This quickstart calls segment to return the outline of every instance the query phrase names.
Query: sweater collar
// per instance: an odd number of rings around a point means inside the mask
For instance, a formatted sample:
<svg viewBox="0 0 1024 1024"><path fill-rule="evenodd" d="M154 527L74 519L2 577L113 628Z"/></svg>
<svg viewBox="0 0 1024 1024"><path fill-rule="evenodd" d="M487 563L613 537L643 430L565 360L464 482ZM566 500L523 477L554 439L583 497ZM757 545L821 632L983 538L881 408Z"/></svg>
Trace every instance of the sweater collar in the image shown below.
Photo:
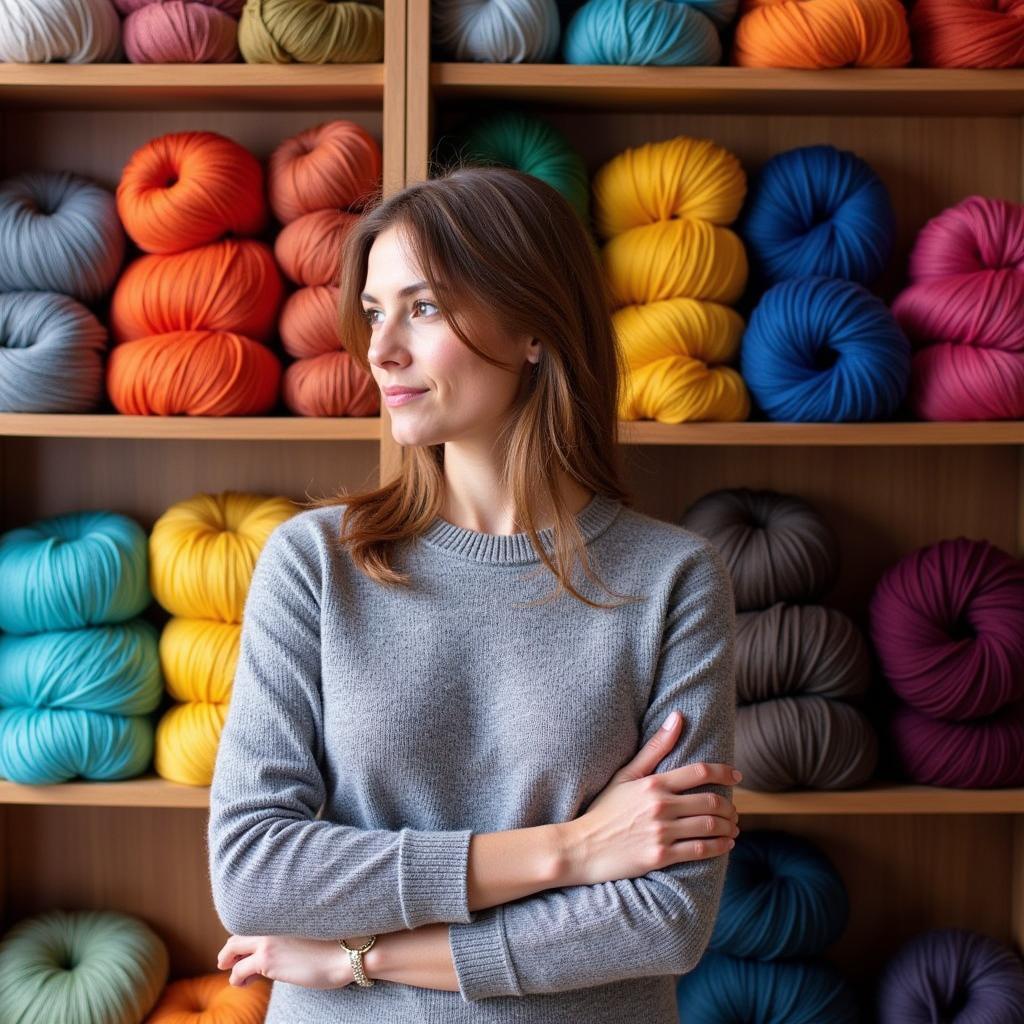
<svg viewBox="0 0 1024 1024"><path fill-rule="evenodd" d="M453 524L438 515L419 537L429 544L480 563L515 565L541 562L527 533L523 532L509 535L496 535L476 531ZM615 519L623 505L618 499L595 493L589 504L576 514L575 519L587 544L602 533ZM550 554L553 550L554 527L547 527L537 532L543 547Z"/></svg>

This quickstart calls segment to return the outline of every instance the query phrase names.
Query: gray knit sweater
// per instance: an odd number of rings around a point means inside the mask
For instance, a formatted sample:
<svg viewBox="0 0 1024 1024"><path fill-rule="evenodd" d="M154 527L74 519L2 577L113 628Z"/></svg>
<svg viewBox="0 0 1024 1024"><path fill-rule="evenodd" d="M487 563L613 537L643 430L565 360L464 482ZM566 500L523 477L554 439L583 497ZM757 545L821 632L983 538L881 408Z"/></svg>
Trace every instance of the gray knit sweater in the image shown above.
<svg viewBox="0 0 1024 1024"><path fill-rule="evenodd" d="M645 593L649 600L614 610L592 609L569 595L531 609L516 606L550 592L554 583L525 534L487 535L436 518L425 536L401 549L394 564L412 574L414 590L386 589L359 573L335 539L342 507L306 510L276 528L259 557L246 602L234 690L216 761L208 833L212 893L221 922L233 934L338 938L447 923L459 993L378 981L374 987L316 990L274 983L267 1024L452 1024L490 1022L541 1024L675 1024L675 977L694 968L709 940L724 880L726 857L673 866L630 879L553 889L473 914L467 907L467 866L470 835L575 819L676 707L688 720L680 743L658 770L700 760L732 762L734 726L734 616L731 582L711 544L692 533L597 494L577 516L597 574L618 593ZM576 570L577 585L594 600L613 600ZM552 530L543 530L542 543L551 551Z"/></svg>

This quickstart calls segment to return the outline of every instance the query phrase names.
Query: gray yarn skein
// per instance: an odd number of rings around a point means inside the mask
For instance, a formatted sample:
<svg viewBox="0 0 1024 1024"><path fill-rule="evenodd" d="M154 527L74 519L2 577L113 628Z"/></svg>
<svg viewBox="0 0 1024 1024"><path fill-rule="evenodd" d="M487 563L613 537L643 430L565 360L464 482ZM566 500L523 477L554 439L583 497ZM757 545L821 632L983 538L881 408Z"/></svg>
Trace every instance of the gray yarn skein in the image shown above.
<svg viewBox="0 0 1024 1024"><path fill-rule="evenodd" d="M789 605L778 603L767 610L737 613L736 660L737 701L740 705L785 696L813 694L831 698L858 696L866 692L871 682L871 666L867 645L861 632L847 616L838 610L816 605Z"/></svg>
<svg viewBox="0 0 1024 1024"><path fill-rule="evenodd" d="M801 787L831 790L857 787L868 781L874 773L879 757L878 739L868 719L858 710L845 702L812 695L763 701L737 708L734 765L744 774L743 785L753 790L778 791Z"/></svg>
<svg viewBox="0 0 1024 1024"><path fill-rule="evenodd" d="M458 61L472 61L504 63L547 62L557 53L560 37L559 11L554 0L433 0L431 7L432 40L444 55Z"/></svg>
<svg viewBox="0 0 1024 1024"><path fill-rule="evenodd" d="M709 539L723 556L732 576L737 611L760 610L777 603L813 603L832 587L839 572L839 547L837 538L831 527L811 505L799 498L769 490L734 488L714 491L699 499L684 514L680 525Z"/></svg>
<svg viewBox="0 0 1024 1024"><path fill-rule="evenodd" d="M0 0L0 62L40 63L45 62L87 63L101 61L118 61L122 56L120 19L110 0Z"/></svg>
<svg viewBox="0 0 1024 1024"><path fill-rule="evenodd" d="M69 296L52 292L11 292L0 294L0 412L89 412L97 406L103 394L104 372L103 359L107 343L107 330L87 308Z"/></svg>
<svg viewBox="0 0 1024 1024"><path fill-rule="evenodd" d="M97 300L111 290L123 262L127 238L118 216L114 194L88 179L69 172L25 172L0 184L0 291L49 291L65 293L86 302Z"/></svg>

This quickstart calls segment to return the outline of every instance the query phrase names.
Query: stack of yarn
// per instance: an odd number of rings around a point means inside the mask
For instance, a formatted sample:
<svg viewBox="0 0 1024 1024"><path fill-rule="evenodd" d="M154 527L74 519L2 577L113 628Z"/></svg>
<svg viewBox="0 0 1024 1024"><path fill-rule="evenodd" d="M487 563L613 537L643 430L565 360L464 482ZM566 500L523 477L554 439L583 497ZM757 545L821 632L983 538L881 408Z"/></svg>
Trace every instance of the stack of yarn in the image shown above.
<svg viewBox="0 0 1024 1024"><path fill-rule="evenodd" d="M937 928L923 932L909 940L892 956L882 972L876 995L877 1024L906 1024L919 1021L975 1021L996 1024L1018 1024L1024 1020L1024 964L1019 956L1005 944L983 934L959 928Z"/></svg>
<svg viewBox="0 0 1024 1024"><path fill-rule="evenodd" d="M200 786L210 786L219 741L227 713L238 655L244 604L257 558L272 531L298 510L289 499L226 491L218 494L200 494L170 507L155 523L149 539L152 595L172 616L158 639L160 662L169 695L177 703L165 712L157 727L154 766L158 775L176 782Z"/></svg>
<svg viewBox="0 0 1024 1024"><path fill-rule="evenodd" d="M769 159L753 185L741 227L759 283L770 284L751 315L741 352L742 374L760 408L770 419L802 422L878 420L895 414L906 394L910 375L910 346L887 306L864 286L878 278L890 254L895 230L895 217L887 189L875 172L854 153L821 144L787 151Z"/></svg>
<svg viewBox="0 0 1024 1024"><path fill-rule="evenodd" d="M379 391L370 375L347 353L338 323L340 255L344 238L361 210L380 189L383 157L377 141L357 124L344 119L323 123L284 141L271 154L268 169L269 202L275 215L285 226L275 241L274 253L285 275L301 287L284 302L279 325L282 346L296 361L285 369L282 398L289 409L302 416L367 416L379 413Z"/></svg>
<svg viewBox="0 0 1024 1024"><path fill-rule="evenodd" d="M384 51L384 23L383 0L364 3L351 0L246 0L239 23L238 42L243 59L251 63L340 63L381 62Z"/></svg>
<svg viewBox="0 0 1024 1024"><path fill-rule="evenodd" d="M918 234L909 260L909 285L895 300L892 311L914 347L909 404L916 417L928 420L1024 419L1024 320L1019 313L1024 306L1024 205L1004 200L970 196L930 220Z"/></svg>
<svg viewBox="0 0 1024 1024"><path fill-rule="evenodd" d="M138 524L124 515L102 511L67 513L0 535L0 719L0 774L19 783L56 784L79 776L100 781L136 777L149 767L153 748L153 723L149 715L159 707L162 695L156 629L138 617L151 602L147 573L146 534Z"/></svg>
<svg viewBox="0 0 1024 1024"><path fill-rule="evenodd" d="M517 110L510 110L474 119L464 126L454 141L458 163L485 166L505 166L536 177L556 190L570 203L589 230L590 180L583 157L575 150L564 136L545 120Z"/></svg>
<svg viewBox="0 0 1024 1024"><path fill-rule="evenodd" d="M128 234L146 254L128 266L114 290L110 320L115 347L109 360L107 384L110 398L119 412L138 415L243 415L267 412L276 404L281 373L279 360L264 343L273 337L284 286L269 246L242 236L260 233L266 224L263 171L255 157L236 142L214 132L196 131L162 135L136 150L125 167L117 191L118 210Z"/></svg>
<svg viewBox="0 0 1024 1024"><path fill-rule="evenodd" d="M600 168L593 179L595 230L606 241L601 256L615 313L612 318L627 365L618 418L625 420L653 419L670 424L694 420L743 421L749 414L749 396L740 375L726 364L737 357L744 321L727 305L739 299L746 284L748 267L744 246L738 235L727 227L738 216L746 191L746 177L737 157L710 141L682 136L624 151Z"/></svg>
<svg viewBox="0 0 1024 1024"><path fill-rule="evenodd" d="M898 759L909 777L920 783L961 788L1024 786L1024 562L989 543L960 537L921 548L888 569L877 584L869 604L871 635L887 683L902 702L889 721Z"/></svg>
<svg viewBox="0 0 1024 1024"><path fill-rule="evenodd" d="M229 63L238 60L238 18L245 0L113 0L123 17L123 45L129 61L136 63Z"/></svg>
<svg viewBox="0 0 1024 1024"><path fill-rule="evenodd" d="M742 0L734 37L733 63L741 66L760 67L824 69L848 66L882 68L904 66L912 59L906 10L901 0Z"/></svg>
<svg viewBox="0 0 1024 1024"><path fill-rule="evenodd" d="M726 879L711 940L697 967L677 981L677 997L680 1019L688 1024L719 1024L748 1021L794 1024L855 1024L860 1019L855 994L836 969L821 958L827 947L839 938L848 922L849 904L846 887L832 863L816 845L798 835L765 829L743 832L730 854Z"/></svg>
<svg viewBox="0 0 1024 1024"><path fill-rule="evenodd" d="M663 65L714 65L721 61L723 50L719 34L735 17L738 0L692 0L688 2L652 3L648 0L587 0L574 14L566 27L563 51L566 64Z"/></svg>
<svg viewBox="0 0 1024 1024"><path fill-rule="evenodd" d="M118 61L122 56L120 18L111 0L10 0L4 4L0 21L0 62L38 63L51 62L78 63Z"/></svg>
<svg viewBox="0 0 1024 1024"><path fill-rule="evenodd" d="M0 183L0 412L89 412L102 400L107 330L89 307L102 302L113 285L124 258L126 241L112 194L87 178L66 172L27 172Z"/></svg>
<svg viewBox="0 0 1024 1024"><path fill-rule="evenodd" d="M731 573L737 609L736 686L737 691L736 762L749 789L775 791L797 787L836 789L860 786L872 776L878 760L878 740L865 714L846 701L864 695L870 683L870 665L866 646L856 625L840 612L813 604L832 587L838 573L838 542L831 528L816 510L801 498L766 490L737 489L712 491L693 504L681 519L682 526L709 539L721 553Z"/></svg>

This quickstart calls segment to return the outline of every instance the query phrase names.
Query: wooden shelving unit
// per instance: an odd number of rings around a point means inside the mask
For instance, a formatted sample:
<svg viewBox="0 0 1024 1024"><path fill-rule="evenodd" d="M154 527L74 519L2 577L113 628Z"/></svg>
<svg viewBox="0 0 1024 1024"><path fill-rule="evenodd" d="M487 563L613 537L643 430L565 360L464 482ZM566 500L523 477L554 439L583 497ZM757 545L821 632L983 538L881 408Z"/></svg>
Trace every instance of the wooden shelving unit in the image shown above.
<svg viewBox="0 0 1024 1024"><path fill-rule="evenodd" d="M131 150L156 134L190 128L221 130L264 157L283 138L331 116L351 117L383 139L387 193L427 175L433 142L476 112L501 105L524 106L546 117L576 145L592 170L626 147L683 133L713 138L737 154L750 174L775 152L820 141L856 150L886 179L900 217L896 250L878 290L886 299L896 293L910 243L927 218L972 192L1024 201L1024 71L851 70L816 72L718 68L637 68L431 63L428 0L386 0L386 51L384 64L344 66L0 65L0 127L3 177L28 168L73 169L113 186ZM940 423L802 424L751 423L621 424L630 485L642 511L675 521L693 500L717 486L764 486L801 494L819 506L840 534L844 569L829 601L863 623L865 602L883 567L916 547L947 536L986 537L1007 550L1024 551L1024 423ZM116 507L149 525L169 504L202 490L246 489L301 497L390 478L402 458L383 409L380 418L317 420L283 416L223 419L0 414L0 530L79 507ZM949 790L880 781L856 792L757 793L738 788L736 800L746 825L791 828L819 841L840 868L852 894L853 917L831 957L855 980L866 982L901 940L933 924L971 926L1024 947L1024 790ZM122 782L28 787L0 780L0 910L6 923L53 905L115 907L142 915L170 939L174 975L207 972L225 936L209 899L204 839L208 792L151 776Z"/></svg>

